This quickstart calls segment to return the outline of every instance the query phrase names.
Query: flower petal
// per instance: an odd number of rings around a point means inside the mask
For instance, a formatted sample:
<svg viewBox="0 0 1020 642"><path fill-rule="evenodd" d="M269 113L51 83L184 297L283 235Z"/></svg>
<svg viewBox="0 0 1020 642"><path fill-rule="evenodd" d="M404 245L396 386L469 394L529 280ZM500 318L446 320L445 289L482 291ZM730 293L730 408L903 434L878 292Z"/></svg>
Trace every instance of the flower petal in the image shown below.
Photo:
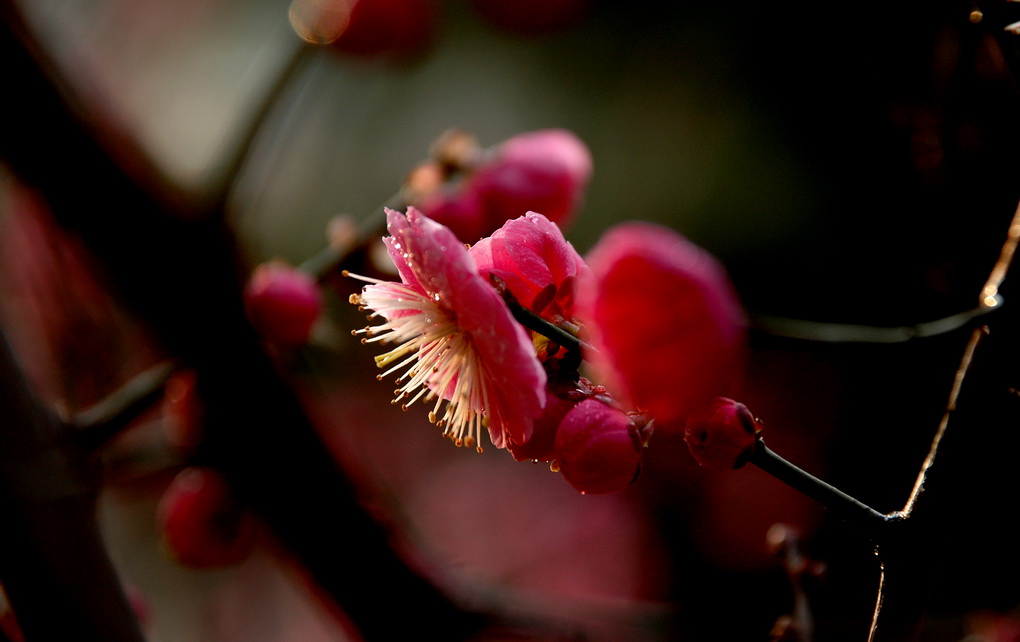
<svg viewBox="0 0 1020 642"><path fill-rule="evenodd" d="M524 305L539 314L552 302L559 304L554 312L569 316L572 308L579 275L588 276L588 267L570 243L566 241L558 226L543 215L535 212L529 212L524 216L507 222L489 238L472 247L471 253L482 273L493 273L503 279L512 294Z"/></svg>
<svg viewBox="0 0 1020 642"><path fill-rule="evenodd" d="M634 222L618 225L603 236L587 257L595 279L595 288L582 288L580 305L591 324L591 340L598 350L588 356L602 375L604 383L638 407L650 413L660 426L680 421L709 404L717 396L725 396L739 379L745 356L745 317L725 271L715 258L674 231L655 224Z"/></svg>

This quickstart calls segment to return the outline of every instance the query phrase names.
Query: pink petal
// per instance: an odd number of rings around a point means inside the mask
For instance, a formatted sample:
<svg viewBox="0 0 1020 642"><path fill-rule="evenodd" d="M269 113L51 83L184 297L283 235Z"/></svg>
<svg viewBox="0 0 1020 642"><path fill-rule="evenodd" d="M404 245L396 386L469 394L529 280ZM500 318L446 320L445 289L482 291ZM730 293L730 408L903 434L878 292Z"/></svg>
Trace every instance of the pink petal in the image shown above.
<svg viewBox="0 0 1020 642"><path fill-rule="evenodd" d="M599 352L588 355L609 387L656 419L659 425L678 422L709 404L717 396L726 396L739 379L745 357L745 321L742 308L722 266L711 255L668 228L650 223L622 223L606 233L587 257L595 278L595 287L581 290L583 315L590 319L591 340Z"/></svg>
<svg viewBox="0 0 1020 642"><path fill-rule="evenodd" d="M470 251L482 273L492 273L504 280L511 292L522 304L540 313L549 304L545 294L552 285L552 299L559 303L561 308L557 313L568 314L572 306L579 274L587 276L588 268L571 244L565 240L558 226L541 214L529 212L524 216L507 222L489 238L478 243Z"/></svg>
<svg viewBox="0 0 1020 642"><path fill-rule="evenodd" d="M570 224L581 205L592 171L592 159L587 146L573 133L564 129L549 129L530 132L513 137L500 145L493 161L479 168L471 181L482 197L493 228L528 211L539 211L564 228Z"/></svg>
<svg viewBox="0 0 1020 642"><path fill-rule="evenodd" d="M455 315L458 327L471 341L482 363L482 379L489 395L490 436L495 447L504 448L507 438L516 443L523 443L531 434L533 419L539 415L545 402L546 375L535 354L534 346L527 331L513 319L504 301L491 285L479 275L475 264L465 247L448 228L430 219L411 206L406 216L388 210L388 225L395 238L389 245L392 257L396 246L402 249L399 261L394 257L404 283L418 283L423 290Z"/></svg>

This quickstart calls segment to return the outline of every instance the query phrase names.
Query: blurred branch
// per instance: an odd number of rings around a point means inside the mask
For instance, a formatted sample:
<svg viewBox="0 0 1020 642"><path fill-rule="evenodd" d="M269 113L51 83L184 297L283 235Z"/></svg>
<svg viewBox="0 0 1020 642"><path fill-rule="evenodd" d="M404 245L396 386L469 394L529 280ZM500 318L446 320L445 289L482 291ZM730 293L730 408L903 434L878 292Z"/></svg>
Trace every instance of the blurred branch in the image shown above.
<svg viewBox="0 0 1020 642"><path fill-rule="evenodd" d="M899 343L946 334L965 327L999 309L1004 302L996 291L983 298L980 304L974 308L938 319L905 326L877 326L820 322L780 317L757 313L750 313L751 329L776 337L831 343L861 343L890 344Z"/></svg>
<svg viewBox="0 0 1020 642"><path fill-rule="evenodd" d="M144 639L103 545L95 517L98 478L88 465L87 452L76 449L66 438L68 433L56 418L45 411L33 395L13 356L4 334L0 331L0 462L0 512L5 518L0 534L0 579L26 640L75 640L105 642L140 642Z"/></svg>
<svg viewBox="0 0 1020 642"><path fill-rule="evenodd" d="M196 201L161 187L159 175L127 137L104 124L74 99L23 23L11 0L0 0L0 55L4 59L8 91L19 99L4 101L4 123L11 124L0 129L0 154L22 179L41 189L60 224L77 232L107 268L109 278L121 297L139 313L168 350L199 375L200 393L207 407L207 462L225 471L241 497L256 509L284 547L306 570L310 577L367 639L408 639L426 629L444 639L466 638L478 630L482 619L460 610L420 569L411 567L394 549L389 530L359 503L357 491L325 447L291 389L283 382L246 319L241 299L243 271L231 232L216 212L197 210ZM49 565L58 570L74 565L66 555L80 536L75 529L55 528L50 531ZM400 617L380 616L380 606L400 604ZM29 602L45 607L53 620L53 604L40 597ZM20 549L12 543L2 557L18 557ZM53 536L74 532L75 538Z"/></svg>
<svg viewBox="0 0 1020 642"><path fill-rule="evenodd" d="M956 416L965 378L973 371L977 348L988 334L988 327L979 327L972 331L955 375L944 412L918 476L903 509L896 513L900 518L895 536L879 542L877 551L882 563L882 573L869 642L890 642L915 639L920 631L920 625L927 603L928 588L939 556L943 553L943 533L948 522L960 519L967 511L965 500L953 499L952 488L960 484L960 478L968 469L961 465L959 448L947 450L945 445L951 420ZM999 256L979 296L981 303L995 299L1012 263L1020 234L1020 205L1018 205L1011 221ZM972 427L964 436L968 440L981 439L981 433ZM971 400L970 404L979 405L977 401Z"/></svg>
<svg viewBox="0 0 1020 642"><path fill-rule="evenodd" d="M119 389L88 409L75 415L70 421L71 426L77 433L77 440L81 446L87 450L94 450L101 447L127 427L130 423L163 397L165 385L175 370L175 365L171 363L161 363L136 376Z"/></svg>

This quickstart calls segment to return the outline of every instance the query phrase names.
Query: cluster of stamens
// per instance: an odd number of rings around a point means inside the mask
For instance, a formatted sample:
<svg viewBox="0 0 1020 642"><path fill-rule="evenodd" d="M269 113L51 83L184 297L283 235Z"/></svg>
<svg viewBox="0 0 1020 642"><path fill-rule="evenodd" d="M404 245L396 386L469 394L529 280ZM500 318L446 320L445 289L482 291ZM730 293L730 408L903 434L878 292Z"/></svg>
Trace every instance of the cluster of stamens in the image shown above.
<svg viewBox="0 0 1020 642"><path fill-rule="evenodd" d="M375 357L376 366L386 370L376 376L380 381L392 374L400 372L395 381L398 386L391 403L400 405L405 411L418 400L435 405L428 415L428 420L443 429L443 435L451 439L457 446L474 447L481 453L481 433L488 425L487 409L489 401L480 360L469 336L458 327L453 312L440 304L440 293L424 293L406 284L379 280L344 271L344 275L369 283L360 294L352 294L349 300L361 310L370 310L369 321L383 319L381 323L352 331L353 336L361 336L361 343L396 344L391 350Z"/></svg>

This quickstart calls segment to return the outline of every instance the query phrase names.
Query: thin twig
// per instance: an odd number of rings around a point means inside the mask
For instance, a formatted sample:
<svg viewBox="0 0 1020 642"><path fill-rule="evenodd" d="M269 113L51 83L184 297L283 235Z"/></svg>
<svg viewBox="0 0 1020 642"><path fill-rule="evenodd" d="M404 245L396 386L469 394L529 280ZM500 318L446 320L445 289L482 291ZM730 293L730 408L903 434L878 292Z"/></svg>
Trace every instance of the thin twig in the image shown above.
<svg viewBox="0 0 1020 642"><path fill-rule="evenodd" d="M788 318L753 312L749 315L752 329L777 337L829 343L849 343L894 344L946 334L969 325L977 319L997 310L1002 305L1002 299L994 289L984 296L978 307L934 320L903 326L877 326L858 324L830 323Z"/></svg>
<svg viewBox="0 0 1020 642"><path fill-rule="evenodd" d="M809 497L819 502L835 515L859 529L876 542L881 539L881 533L887 529L888 525L896 521L899 517L886 515L879 512L840 490L810 474L784 459L766 446L760 437L748 460L751 463Z"/></svg>
<svg viewBox="0 0 1020 642"><path fill-rule="evenodd" d="M163 396L165 385L177 367L171 362L165 362L156 365L133 378L120 388L86 410L76 414L69 422L76 431L79 444L88 450L98 449L110 441Z"/></svg>
<svg viewBox="0 0 1020 642"><path fill-rule="evenodd" d="M970 368L975 351L982 338L987 335L987 327L982 326L973 330L954 378L954 382L949 397L946 410L943 415L925 460L906 503L900 514L905 518L909 517L917 501L924 489L924 483L928 472L934 464L939 447L948 427L950 417L955 410L958 397L965 377Z"/></svg>

